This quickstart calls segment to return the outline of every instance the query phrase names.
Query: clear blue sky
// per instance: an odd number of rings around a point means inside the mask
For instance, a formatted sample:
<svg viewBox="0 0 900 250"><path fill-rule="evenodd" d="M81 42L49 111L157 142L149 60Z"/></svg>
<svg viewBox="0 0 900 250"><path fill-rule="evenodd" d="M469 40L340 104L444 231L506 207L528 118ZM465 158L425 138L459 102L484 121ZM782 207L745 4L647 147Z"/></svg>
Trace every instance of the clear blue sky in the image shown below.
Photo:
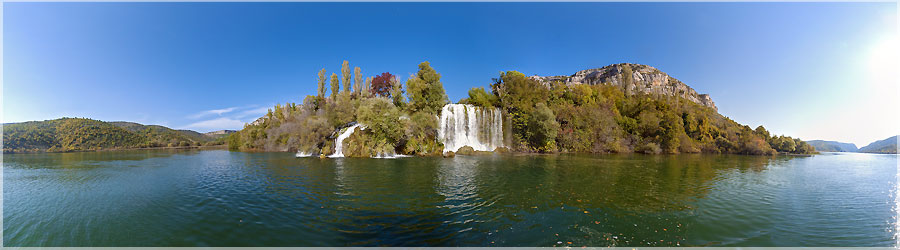
<svg viewBox="0 0 900 250"><path fill-rule="evenodd" d="M442 81L452 102L464 97L468 88L487 85L502 70L517 70L529 75L569 75L576 71L623 62L649 64L712 96L722 114L753 127L762 124L774 132L809 139L829 139L864 144L898 134L897 3L3 3L3 123L71 117L85 117L109 121L122 120L202 131L241 128L241 124L256 119L275 103L296 102L315 92L318 69L338 72L345 59L369 76L387 71L405 77L416 71L417 63L428 60L442 76Z"/></svg>

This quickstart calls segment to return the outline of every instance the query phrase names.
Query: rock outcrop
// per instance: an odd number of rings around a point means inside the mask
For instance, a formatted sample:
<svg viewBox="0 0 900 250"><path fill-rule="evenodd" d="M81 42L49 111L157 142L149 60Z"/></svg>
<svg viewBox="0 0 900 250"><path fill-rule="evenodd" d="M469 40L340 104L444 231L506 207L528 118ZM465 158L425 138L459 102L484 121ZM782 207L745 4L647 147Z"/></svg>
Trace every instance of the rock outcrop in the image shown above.
<svg viewBox="0 0 900 250"><path fill-rule="evenodd" d="M217 130L219 131L215 131L204 133L203 134L207 136L213 137L217 137L229 135L238 131L234 130Z"/></svg>
<svg viewBox="0 0 900 250"><path fill-rule="evenodd" d="M624 63L606 66L601 68L578 71L574 75L566 76L532 76L531 78L537 80L547 86L554 82L559 82L567 85L582 84L587 84L591 85L602 84L617 86L621 87L626 93L638 93L638 92L681 97L699 104L717 110L716 106L708 94L700 94L684 83L653 67L647 65ZM626 73L630 71L630 77Z"/></svg>

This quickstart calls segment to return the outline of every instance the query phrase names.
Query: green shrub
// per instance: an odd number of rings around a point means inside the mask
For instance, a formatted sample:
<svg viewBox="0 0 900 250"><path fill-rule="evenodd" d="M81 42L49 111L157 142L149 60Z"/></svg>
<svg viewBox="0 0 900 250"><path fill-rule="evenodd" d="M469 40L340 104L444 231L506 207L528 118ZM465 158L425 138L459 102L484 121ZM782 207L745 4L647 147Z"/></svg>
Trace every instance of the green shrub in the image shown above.
<svg viewBox="0 0 900 250"><path fill-rule="evenodd" d="M431 155L440 154L443 150L443 146L438 140L438 134L437 130L439 125L437 117L425 112L415 112L407 119L403 119L402 123L405 129L404 133L406 137L405 144L403 143L401 153L412 155Z"/></svg>
<svg viewBox="0 0 900 250"><path fill-rule="evenodd" d="M387 143L394 145L399 142L403 134L402 128L400 125L400 111L397 107L393 105L392 101L385 98L370 98L364 100L357 111L357 115L359 122L367 126L367 130L373 134L373 139L377 141L383 140Z"/></svg>
<svg viewBox="0 0 900 250"><path fill-rule="evenodd" d="M494 107L499 106L499 98L492 94L486 92L483 87L477 87L475 88L471 88L468 92L468 97L465 102L461 102L459 103L471 104L480 107Z"/></svg>
<svg viewBox="0 0 900 250"><path fill-rule="evenodd" d="M645 142L636 147L634 152L638 152L646 154L660 154L662 151L658 144L651 142Z"/></svg>
<svg viewBox="0 0 900 250"><path fill-rule="evenodd" d="M559 129L559 125L553 112L543 103L538 103L535 108L533 115L531 115L528 123L527 138L531 147L538 151L545 152L551 152L556 151L556 145L555 141Z"/></svg>

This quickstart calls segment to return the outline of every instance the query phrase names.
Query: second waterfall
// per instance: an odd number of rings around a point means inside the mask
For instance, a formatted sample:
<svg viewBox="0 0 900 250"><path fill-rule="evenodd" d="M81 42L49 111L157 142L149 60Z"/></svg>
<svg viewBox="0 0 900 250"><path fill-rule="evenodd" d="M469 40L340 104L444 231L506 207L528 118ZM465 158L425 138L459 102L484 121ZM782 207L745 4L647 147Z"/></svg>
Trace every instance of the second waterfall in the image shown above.
<svg viewBox="0 0 900 250"><path fill-rule="evenodd" d="M499 147L503 147L503 121L501 111L497 108L482 108L467 104L447 104L442 109L439 122L440 126L438 130L439 136L444 145L444 152L457 151L464 146L470 146L477 151L492 151Z"/></svg>

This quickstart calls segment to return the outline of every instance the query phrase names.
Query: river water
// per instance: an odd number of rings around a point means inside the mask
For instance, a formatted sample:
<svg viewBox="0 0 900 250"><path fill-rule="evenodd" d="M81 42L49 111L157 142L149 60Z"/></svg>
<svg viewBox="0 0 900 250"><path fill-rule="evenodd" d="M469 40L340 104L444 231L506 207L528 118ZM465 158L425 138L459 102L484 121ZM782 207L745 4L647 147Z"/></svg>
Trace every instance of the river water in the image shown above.
<svg viewBox="0 0 900 250"><path fill-rule="evenodd" d="M221 151L148 150L138 151L3 155L3 241L5 246L578 246L896 246L897 156L853 153L825 153L811 157L714 155L594 155L458 156L454 158L340 159L295 158L293 153L252 153Z"/></svg>

